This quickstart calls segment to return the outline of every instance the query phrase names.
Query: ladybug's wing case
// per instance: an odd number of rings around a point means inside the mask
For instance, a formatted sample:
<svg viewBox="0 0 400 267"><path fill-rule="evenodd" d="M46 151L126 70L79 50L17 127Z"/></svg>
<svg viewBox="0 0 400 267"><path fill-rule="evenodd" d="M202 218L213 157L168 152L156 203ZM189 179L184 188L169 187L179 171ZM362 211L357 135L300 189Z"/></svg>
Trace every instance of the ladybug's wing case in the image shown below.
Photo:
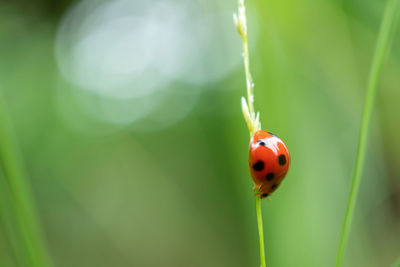
<svg viewBox="0 0 400 267"><path fill-rule="evenodd" d="M277 189L287 172L290 164L289 152L283 141L276 136L264 131L257 131L251 139L249 151L249 164L251 175L255 184L256 184L254 188L257 194L263 197L267 196Z"/></svg>

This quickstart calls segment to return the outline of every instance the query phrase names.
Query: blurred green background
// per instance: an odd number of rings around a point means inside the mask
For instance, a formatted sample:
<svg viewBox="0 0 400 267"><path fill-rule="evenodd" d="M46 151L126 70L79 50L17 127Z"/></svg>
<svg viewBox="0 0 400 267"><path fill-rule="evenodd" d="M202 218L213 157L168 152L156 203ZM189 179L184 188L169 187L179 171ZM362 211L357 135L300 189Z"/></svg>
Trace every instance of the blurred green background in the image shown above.
<svg viewBox="0 0 400 267"><path fill-rule="evenodd" d="M0 88L10 113L36 201L45 237L55 266L259 266L258 240L252 183L247 168L248 132L241 114L240 97L245 94L241 41L233 23L232 14L237 8L236 1L123 0L0 1ZM251 66L255 84L256 110L260 111L263 128L279 135L286 143L291 153L291 169L280 189L262 203L267 262L267 266L333 266L337 250L355 156L361 115L370 63L385 2L369 0L277 1L247 1ZM382 75L367 152L367 158L344 266L390 266L400 254L400 89L400 38L396 38ZM0 266L17 266L3 222L0 226Z"/></svg>

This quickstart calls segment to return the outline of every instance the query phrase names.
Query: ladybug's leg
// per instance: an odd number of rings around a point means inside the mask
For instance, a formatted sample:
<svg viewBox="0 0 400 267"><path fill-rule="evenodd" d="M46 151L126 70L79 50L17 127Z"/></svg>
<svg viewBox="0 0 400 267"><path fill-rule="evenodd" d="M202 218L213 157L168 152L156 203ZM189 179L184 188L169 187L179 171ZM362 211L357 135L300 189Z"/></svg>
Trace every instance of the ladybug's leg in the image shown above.
<svg viewBox="0 0 400 267"><path fill-rule="evenodd" d="M269 193L266 193L263 189L262 191L263 187L264 184L259 184L261 185L255 185L254 187L254 191L256 195L260 196L261 199L268 198L269 198L270 193L267 191Z"/></svg>
<svg viewBox="0 0 400 267"><path fill-rule="evenodd" d="M253 189L256 195L259 194L260 190L262 186L262 184L258 185L254 185Z"/></svg>

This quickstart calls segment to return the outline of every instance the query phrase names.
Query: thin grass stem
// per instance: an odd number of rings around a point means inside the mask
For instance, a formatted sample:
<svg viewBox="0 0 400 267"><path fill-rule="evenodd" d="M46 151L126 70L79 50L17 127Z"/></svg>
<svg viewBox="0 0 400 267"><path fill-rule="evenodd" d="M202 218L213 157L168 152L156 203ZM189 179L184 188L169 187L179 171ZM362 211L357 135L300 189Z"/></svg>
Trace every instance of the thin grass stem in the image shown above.
<svg viewBox="0 0 400 267"><path fill-rule="evenodd" d="M248 44L247 25L247 21L246 10L244 0L238 0L238 13L234 15L234 20L238 31L242 38L243 46L243 53L244 67L246 79L247 99L242 96L241 102L243 115L249 130L250 137L252 137L256 131L261 130L261 125L259 121L259 113L256 114L254 107L254 85L250 70L250 64ZM260 196L256 195L255 197L257 221L259 237L260 247L260 258L261 266L264 267L266 266L264 241L261 202Z"/></svg>
<svg viewBox="0 0 400 267"><path fill-rule="evenodd" d="M365 160L367 139L370 126L372 113L377 91L377 86L384 62L389 50L390 44L393 37L394 27L396 25L398 4L400 0L388 0L385 9L379 32L375 51L370 71L367 89L367 93L364 106L359 136L359 140L354 169L352 176L352 181L345 215L342 230L341 238L336 260L336 267L340 267L342 263L344 253L347 245L351 224L353 219L356 201L361 180L361 176Z"/></svg>
<svg viewBox="0 0 400 267"><path fill-rule="evenodd" d="M0 216L1 226L4 228L5 236L7 239L10 246L10 250L11 250L15 259L17 266L28 266L27 260L24 256L24 252L18 237L18 232L15 226L15 217L10 207L9 203L11 203L10 194L7 189L8 187L4 178L3 173L0 173Z"/></svg>
<svg viewBox="0 0 400 267"><path fill-rule="evenodd" d="M254 107L254 84L250 70L250 64L248 44L247 19L246 10L244 0L238 0L238 13L234 15L234 20L238 31L242 38L244 67L246 79L247 98L242 98L242 106L243 114L249 130L250 136L252 136L256 131L262 129L259 120L259 113L256 114Z"/></svg>
<svg viewBox="0 0 400 267"><path fill-rule="evenodd" d="M261 267L266 267L265 252L264 242L263 225L261 207L261 200L259 196L257 195L255 198L256 204L256 208L257 220L259 236L260 249L260 253Z"/></svg>
<svg viewBox="0 0 400 267"><path fill-rule="evenodd" d="M40 267L50 266L50 262L44 242L42 238L41 232L38 221L36 210L33 199L31 189L24 170L21 157L18 150L17 141L12 128L12 124L7 112L7 108L0 92L0 163L3 170L5 179L10 193L10 201L9 206L16 219L15 226L17 230L20 242L25 255L18 256L28 258L29 266Z"/></svg>
<svg viewBox="0 0 400 267"><path fill-rule="evenodd" d="M397 259L394 264L391 265L391 267L400 267L400 257L398 258Z"/></svg>

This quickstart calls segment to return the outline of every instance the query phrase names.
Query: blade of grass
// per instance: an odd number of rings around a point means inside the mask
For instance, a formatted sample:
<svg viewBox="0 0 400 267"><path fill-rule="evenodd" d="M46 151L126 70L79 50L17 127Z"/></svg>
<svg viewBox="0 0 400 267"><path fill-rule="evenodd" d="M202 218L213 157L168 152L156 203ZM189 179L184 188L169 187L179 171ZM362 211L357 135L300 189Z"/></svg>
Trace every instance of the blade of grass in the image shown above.
<svg viewBox="0 0 400 267"><path fill-rule="evenodd" d="M398 258L397 259L394 264L391 265L391 267L400 267L400 257Z"/></svg>
<svg viewBox="0 0 400 267"><path fill-rule="evenodd" d="M245 7L244 0L238 0L238 13L234 15L234 20L238 31L242 38L243 52L244 66L246 79L247 99L242 96L241 103L243 115L248 127L250 136L251 138L255 132L261 129L261 125L259 119L259 113L256 113L254 107L254 85L251 74L250 69L250 64L248 47L247 24L246 8ZM257 221L259 237L260 249L260 257L261 267L266 267L264 240L261 203L260 196L256 195L255 197Z"/></svg>
<svg viewBox="0 0 400 267"><path fill-rule="evenodd" d="M43 241L31 190L23 166L21 157L18 151L17 141L12 128L12 124L7 112L7 109L0 93L0 163L3 170L7 186L10 193L10 203L7 203L15 216L16 220L15 225L18 230L19 238L25 254L18 257L25 257L29 263L29 266L34 266L43 267L50 266L50 259Z"/></svg>
<svg viewBox="0 0 400 267"><path fill-rule="evenodd" d="M2 172L0 172L0 222L3 229L12 253L13 253L13 257L17 266L28 266L27 260L23 256L23 251L18 238L18 232L15 226L15 217L10 208L9 204L11 202L10 195L7 189L7 185ZM3 263L1 263L0 266L3 266Z"/></svg>
<svg viewBox="0 0 400 267"><path fill-rule="evenodd" d="M365 158L366 145L368 137L368 131L370 127L371 117L375 100L379 78L385 59L388 53L391 41L392 40L397 17L397 11L399 3L399 0L388 0L386 4L384 13L378 36L376 47L371 67L367 89L367 93L362 116L358 147L355 164L352 176L352 181L342 230L341 239L336 260L336 267L342 266L341 265L344 253L348 240L351 225L353 218L355 206L360 184Z"/></svg>
<svg viewBox="0 0 400 267"><path fill-rule="evenodd" d="M260 255L261 267L266 267L265 253L264 242L263 225L261 207L261 200L259 196L256 196L255 200L256 202L256 207L257 219L259 236L260 250Z"/></svg>

